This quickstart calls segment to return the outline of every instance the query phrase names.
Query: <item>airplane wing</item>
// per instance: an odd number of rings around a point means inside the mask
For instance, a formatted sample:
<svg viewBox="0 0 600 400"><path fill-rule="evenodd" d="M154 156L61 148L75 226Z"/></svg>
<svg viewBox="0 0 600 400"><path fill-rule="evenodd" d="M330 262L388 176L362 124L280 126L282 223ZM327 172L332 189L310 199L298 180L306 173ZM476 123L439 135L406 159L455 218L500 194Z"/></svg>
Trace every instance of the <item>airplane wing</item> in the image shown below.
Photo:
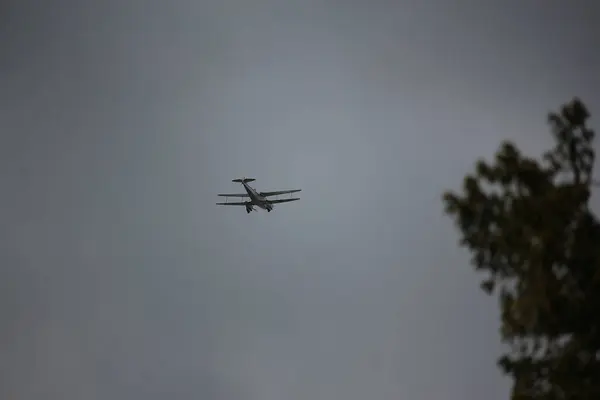
<svg viewBox="0 0 600 400"><path fill-rule="evenodd" d="M292 190L275 191L267 192L260 192L260 195L264 197L273 196L284 194L294 193L299 192L302 190L300 189L296 189Z"/></svg>
<svg viewBox="0 0 600 400"><path fill-rule="evenodd" d="M237 206L244 206L247 204L244 202L228 202L224 203L216 203L216 205L220 205Z"/></svg>
<svg viewBox="0 0 600 400"><path fill-rule="evenodd" d="M287 199L269 200L267 201L271 204L283 203L288 202L299 200L301 199L299 198L289 198Z"/></svg>
<svg viewBox="0 0 600 400"><path fill-rule="evenodd" d="M239 194L218 194L218 196L225 197L248 197L248 194L246 193L241 194L241 193Z"/></svg>

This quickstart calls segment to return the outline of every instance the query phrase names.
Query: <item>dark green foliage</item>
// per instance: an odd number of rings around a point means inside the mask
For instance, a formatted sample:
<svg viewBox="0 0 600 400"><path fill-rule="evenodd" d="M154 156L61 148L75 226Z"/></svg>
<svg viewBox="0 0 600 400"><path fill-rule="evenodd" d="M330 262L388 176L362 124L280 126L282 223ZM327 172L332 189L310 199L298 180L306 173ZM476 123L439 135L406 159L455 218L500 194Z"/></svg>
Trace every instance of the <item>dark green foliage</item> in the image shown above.
<svg viewBox="0 0 600 400"><path fill-rule="evenodd" d="M447 192L444 197L447 214L455 220L461 233L461 244L470 250L475 269L487 273L481 287L488 293L499 295L502 319L502 338L512 349L500 358L499 366L514 379L512 399L600 399L600 223L587 206L591 188L594 157L592 145L595 133L585 125L590 115L582 102L576 98L557 113L552 113L548 118L556 145L539 161L525 156L510 142L503 143L492 164L478 160L475 172L465 177L462 194Z"/></svg>

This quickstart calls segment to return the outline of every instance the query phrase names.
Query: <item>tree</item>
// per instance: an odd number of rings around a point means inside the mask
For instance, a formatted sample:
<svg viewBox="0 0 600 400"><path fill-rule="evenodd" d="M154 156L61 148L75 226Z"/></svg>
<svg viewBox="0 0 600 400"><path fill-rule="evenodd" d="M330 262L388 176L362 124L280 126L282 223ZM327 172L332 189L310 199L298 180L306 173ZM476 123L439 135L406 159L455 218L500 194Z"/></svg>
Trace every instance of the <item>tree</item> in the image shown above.
<svg viewBox="0 0 600 400"><path fill-rule="evenodd" d="M590 116L583 102L575 98L557 113L551 113L548 118L556 145L539 160L523 155L513 143L507 141L502 144L492 164L479 159L474 172L465 177L462 193L444 193L445 212L453 218L461 234L460 244L471 252L474 269L488 274L481 286L489 294L498 294L501 312L501 335L509 350L497 361L501 369L513 378L512 399L600 399L600 223L588 206L591 188L594 159L593 143L594 133L586 124Z"/></svg>

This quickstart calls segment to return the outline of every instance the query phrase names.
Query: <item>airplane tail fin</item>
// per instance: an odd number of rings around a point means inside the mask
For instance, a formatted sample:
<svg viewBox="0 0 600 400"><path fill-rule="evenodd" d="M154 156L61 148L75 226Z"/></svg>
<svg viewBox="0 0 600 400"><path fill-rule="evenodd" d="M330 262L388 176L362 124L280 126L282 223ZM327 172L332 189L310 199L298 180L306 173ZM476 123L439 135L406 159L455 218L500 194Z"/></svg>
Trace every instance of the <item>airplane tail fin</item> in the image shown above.
<svg viewBox="0 0 600 400"><path fill-rule="evenodd" d="M256 180L253 178L242 178L240 179L233 179L232 182L240 183L245 182L251 182Z"/></svg>

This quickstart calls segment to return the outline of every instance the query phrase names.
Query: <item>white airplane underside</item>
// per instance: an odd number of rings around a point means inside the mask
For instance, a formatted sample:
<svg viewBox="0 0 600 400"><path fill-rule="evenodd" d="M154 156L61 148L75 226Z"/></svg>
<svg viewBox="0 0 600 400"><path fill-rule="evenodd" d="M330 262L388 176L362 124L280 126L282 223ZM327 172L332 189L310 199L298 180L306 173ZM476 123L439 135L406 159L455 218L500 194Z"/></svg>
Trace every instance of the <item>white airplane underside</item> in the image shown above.
<svg viewBox="0 0 600 400"><path fill-rule="evenodd" d="M240 179L234 179L232 182L241 183L246 191L246 193L222 194L217 195L221 197L227 197L246 198L249 200L238 202L227 202L216 203L217 205L238 206L245 206L247 212L256 211L255 206L270 212L274 208L274 204L296 201L300 199L292 197L283 199L268 199L268 197L294 193L302 191L300 189L285 190L265 192L258 192L247 184L255 180L254 178L242 178Z"/></svg>

